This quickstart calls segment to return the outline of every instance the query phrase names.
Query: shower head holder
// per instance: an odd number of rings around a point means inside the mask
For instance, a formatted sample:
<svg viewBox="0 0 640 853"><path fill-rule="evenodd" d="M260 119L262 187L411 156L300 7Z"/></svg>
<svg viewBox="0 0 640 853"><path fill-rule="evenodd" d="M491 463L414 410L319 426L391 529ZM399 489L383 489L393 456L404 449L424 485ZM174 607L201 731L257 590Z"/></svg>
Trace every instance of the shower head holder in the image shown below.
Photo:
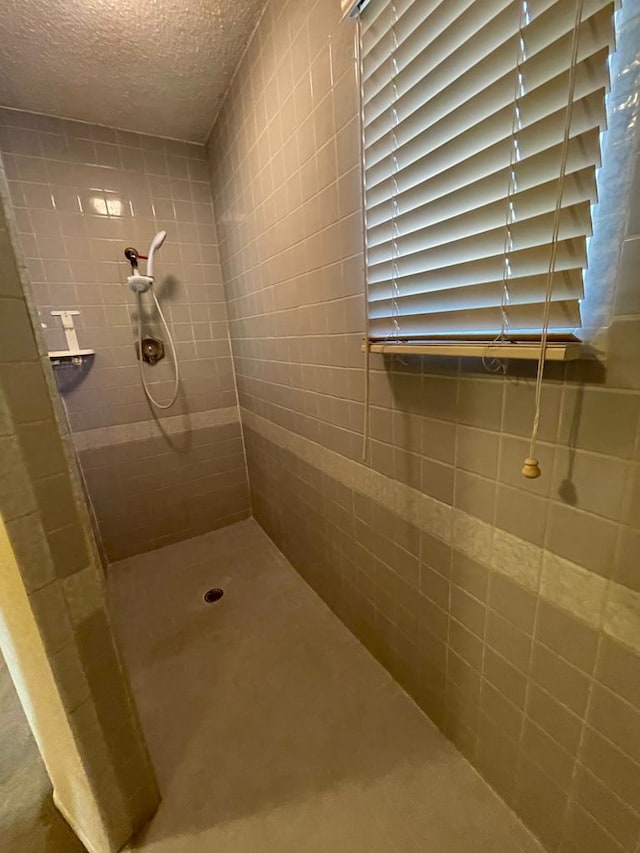
<svg viewBox="0 0 640 853"><path fill-rule="evenodd" d="M138 250L133 247L127 247L124 251L124 255L126 259L130 262L133 273L138 269L138 263L140 256Z"/></svg>

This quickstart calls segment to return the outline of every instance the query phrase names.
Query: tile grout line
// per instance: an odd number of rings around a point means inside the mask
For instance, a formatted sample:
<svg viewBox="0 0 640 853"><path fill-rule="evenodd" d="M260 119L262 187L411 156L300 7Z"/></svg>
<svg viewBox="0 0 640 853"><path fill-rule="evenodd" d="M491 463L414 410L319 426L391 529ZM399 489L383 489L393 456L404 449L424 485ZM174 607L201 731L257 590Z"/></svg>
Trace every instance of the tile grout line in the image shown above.
<svg viewBox="0 0 640 853"><path fill-rule="evenodd" d="M520 756L524 755L525 722L530 719L535 726L536 722L530 714L532 687L535 681L532 677L538 632L540 613L540 603L543 597L545 543L549 533L549 522L551 511L551 502L547 499L545 509L545 515L543 545L538 574L534 612L531 633L531 641L529 653L528 669L523 706L523 717L518 746ZM562 821L562 833L557 845L557 850L562 851L565 847L564 834L569 818L575 776L577 772L578 756L581 742L584 735L586 714L586 707L581 722L579 742L572 760L571 776L567 788ZM554 451L552 466L554 470L557 463L557 441L559 428L564 414L566 391L566 371L565 371L561 390L558 417L553 445ZM538 765L540 772L546 773L546 769ZM599 631L598 642L602 636L602 631Z"/></svg>
<svg viewBox="0 0 640 853"><path fill-rule="evenodd" d="M483 700L486 689L485 684L490 683L486 676L486 661L488 645L488 613L491 597L493 572L488 571L487 582L481 654L480 687L478 702L478 727L476 738L479 744L480 736L480 724L483 713ZM492 522L492 529L490 542L491 554L493 553L498 512L498 490L499 476L502 463L504 427L507 394L504 382L502 388L500 419L500 438L498 442L498 448L495 471ZM518 743L519 754L522 754L522 742L524 730L526 699L526 693L523 704ZM513 808L518 801L520 777L518 764L516 768L516 776L513 794ZM527 678L527 688L529 680Z"/></svg>

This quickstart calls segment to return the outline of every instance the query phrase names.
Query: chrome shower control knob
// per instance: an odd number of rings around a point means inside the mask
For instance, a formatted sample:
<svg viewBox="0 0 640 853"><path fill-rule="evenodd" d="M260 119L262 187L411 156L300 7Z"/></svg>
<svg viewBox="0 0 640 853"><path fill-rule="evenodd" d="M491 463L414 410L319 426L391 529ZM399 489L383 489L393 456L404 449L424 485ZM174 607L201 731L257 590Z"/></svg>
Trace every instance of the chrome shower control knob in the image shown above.
<svg viewBox="0 0 640 853"><path fill-rule="evenodd" d="M154 365L159 361L163 359L165 355L165 351L164 344L162 340L151 336L143 337L141 342L142 346L142 360L150 365ZM135 342L137 358L140 360L140 342Z"/></svg>

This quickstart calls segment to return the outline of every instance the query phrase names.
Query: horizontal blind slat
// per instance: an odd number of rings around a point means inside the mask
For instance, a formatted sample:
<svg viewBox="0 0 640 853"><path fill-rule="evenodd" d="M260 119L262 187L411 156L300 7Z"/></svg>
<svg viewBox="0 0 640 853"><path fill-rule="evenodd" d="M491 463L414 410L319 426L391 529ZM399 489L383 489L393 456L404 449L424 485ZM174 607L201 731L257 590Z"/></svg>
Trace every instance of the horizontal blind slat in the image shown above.
<svg viewBox="0 0 640 853"><path fill-rule="evenodd" d="M378 2L372 0L365 13L361 15L361 37L363 68L363 80L368 83L370 77L377 67L387 59L395 44L398 50L402 49L405 43L419 28L428 29L428 38L432 40L440 35L444 27L455 26L455 21L463 15L477 0L459 0L455 5L445 0L396 0L395 4L396 13L393 15L391 2ZM585 0L582 18L586 20L612 0ZM537 18L552 3L557 3L559 0L538 0L529 3L531 18ZM503 5L514 0L504 0ZM369 67L364 66L365 61L370 63ZM377 62L372 61L377 57Z"/></svg>
<svg viewBox="0 0 640 853"><path fill-rule="evenodd" d="M455 245L457 255L462 262L470 253L475 257L482 257L480 246L485 254L491 255L505 243L504 213L501 220L495 216L488 218L485 230L475 220L466 228L467 223L455 219L443 225L416 231L395 240L402 258L412 258L419 253L424 257L429 252L437 253L440 248ZM552 239L553 203L548 203L546 212L533 214L528 218L516 221L510 229L517 249L534 245L550 244ZM590 202L579 201L562 208L560 233L563 238L591 233L591 221ZM386 243L369 250L369 263L373 271L380 264L387 263L391 250L390 244Z"/></svg>
<svg viewBox="0 0 640 853"><path fill-rule="evenodd" d="M404 89L414 85L442 64L453 60L453 53L490 24L493 31L481 44L473 44L473 52L481 58L483 49L491 49L497 28L506 35L517 31L521 0L478 0L470 2L463 3L450 3L440 7L434 15L425 19L411 32L404 36L399 25L393 28L391 50L393 57L394 70ZM367 63L363 68L367 94L364 104L370 104L389 87L389 69L382 65L370 70ZM446 20L436 22L432 19L445 16L451 21L447 24ZM547 4L555 0L546 0ZM386 63L391 60L387 56Z"/></svg>
<svg viewBox="0 0 640 853"><path fill-rule="evenodd" d="M439 334L472 334L484 332L490 335L497 335L502 329L502 312L500 307L491 307L413 316L400 319L400 330L398 334L392 318L370 319L370 336L375 339L416 339ZM530 333L541 328L543 304L539 303L509 306L509 332ZM572 330L581 324L578 302L574 300L552 302L550 310L549 331Z"/></svg>
<svg viewBox="0 0 640 853"><path fill-rule="evenodd" d="M450 78L440 79L427 75L406 90L402 73L394 77L395 88L390 86L387 101L375 107L365 101L364 118L368 147L392 133L394 126L392 119L397 115L399 128L412 127L414 123L427 122L427 126L443 116L453 113L472 98L492 87L511 85L510 91L504 89L502 95L503 103L512 103L514 91L513 72L517 47L517 34L509 43L499 45L481 61L467 67L463 56L461 69L453 63ZM549 42L541 40L537 50L528 50L526 61L521 65L527 90L569 69L571 32L559 30ZM614 37L611 21L612 4L581 23L578 58L578 63L604 47L611 47Z"/></svg>
<svg viewBox="0 0 640 853"><path fill-rule="evenodd" d="M502 303L503 287L501 282L492 286L484 285L475 288L452 291L438 292L425 300L411 297L404 300L389 300L371 303L368 311L372 320L394 318L398 319L411 318L475 309L500 307ZM553 302L560 301L580 300L583 295L583 287L569 287L563 279L556 279L556 284L551 298ZM539 297L540 292L521 291L518 286L510 288L508 306L531 304L543 304Z"/></svg>
<svg viewBox="0 0 640 853"><path fill-rule="evenodd" d="M374 39L363 34L363 64L362 69L363 79L368 87L374 85L369 82L378 69L387 62L395 46L403 44L417 29L428 26L435 37L439 29L438 19L444 14L454 12L453 7L445 0L424 0L420 4L411 1L408 8L402 9L396 8L396 21L394 25L391 9L384 21L386 26L384 33L379 25ZM459 15L476 0L464 0L456 5L455 14Z"/></svg>
<svg viewBox="0 0 640 853"><path fill-rule="evenodd" d="M408 122L408 126L396 134L396 145L390 145L392 138L385 139L383 145L376 144L365 150L365 167L368 188L372 187L388 176L392 166L396 163L398 169L406 168L447 144L460 150L455 141L459 138L474 144L475 150L480 150L480 140L483 147L511 135L513 118L513 92L509 93L507 84L500 82L499 88L492 87L480 96L465 103L462 113L451 113L425 127ZM521 133L532 125L554 114L561 121L564 115L569 72L564 72L533 87L520 99ZM587 109L586 98L597 93L597 99L588 102L588 109L599 118L591 126L604 123L604 93L608 80L607 58L609 49L603 48L578 66L575 79L574 108Z"/></svg>
<svg viewBox="0 0 640 853"><path fill-rule="evenodd" d="M450 263L439 268L427 270L408 271L397 277L398 286L402 294L407 294L424 292L467 284L474 284L501 279L503 271L503 254L502 249L499 254L459 264L454 257L450 258ZM547 272L549 259L548 245L530 247L510 254L512 278L536 275ZM557 270L586 266L586 241L584 237L560 241L558 245L556 265ZM386 270L378 269L376 274L371 273L370 286L370 293L374 294L382 289L390 288L393 277L386 274Z"/></svg>
<svg viewBox="0 0 640 853"><path fill-rule="evenodd" d="M373 210L378 204L394 196L397 200L412 192L422 194L425 185L433 195L434 182L448 180L451 191L507 167L510 161L511 139L509 135L495 141L491 138L486 138L478 128L478 133L466 135L432 152L371 188L368 183L365 190L367 207ZM578 161L581 147L585 148L584 165L597 163L599 159L599 133L605 122L604 97L594 92L594 97L576 106L572 123L571 153ZM562 143L562 130L560 114L553 114L524 130L518 137L523 162L557 146ZM594 109L600 109L600 116L593 116ZM466 149L469 156L463 156Z"/></svg>
<svg viewBox="0 0 640 853"><path fill-rule="evenodd" d="M482 152L477 162L459 163L454 167L408 187L394 196L398 212L395 216L398 220L405 214L424 212L428 218L431 205L442 204L444 210L461 213L480 205L485 198L483 192L487 192L489 198L494 198L495 189L498 185L502 187L504 197L508 183L510 168L507 157L498 157L504 150ZM560 158L562 146L560 142L518 162L514 167L518 187L524 190L537 185L553 176L555 167ZM570 140L567 161L567 175L588 168L593 169L594 162L600 164L599 127ZM380 192L376 187L376 198L381 197L382 201L374 203L374 192L367 193L368 233L374 234L378 225L393 220L394 210L390 194Z"/></svg>
<svg viewBox="0 0 640 853"><path fill-rule="evenodd" d="M427 249L410 244L404 254L401 248L400 257L393 261L389 259L378 261L369 260L369 268L374 276L381 270L389 269L388 277L393 277L390 271L393 263L401 272L427 272L446 265L451 256L451 247L445 243ZM455 242L456 258L461 264L473 259L480 259L498 254L504 247L505 230L503 226ZM553 214L545 214L520 223L516 222L511 227L515 251L522 249L550 244L553 226ZM586 202L567 208L563 208L560 216L559 239L568 239L582 235L590 235L591 231L590 205Z"/></svg>
<svg viewBox="0 0 640 853"><path fill-rule="evenodd" d="M394 4L385 1L372 0L360 16L361 37L363 53L368 54L376 45L375 35L386 32L391 28L393 21L393 6L395 6L395 17L400 20L405 14L415 11L415 0L395 0ZM438 2L446 2L446 0L438 0Z"/></svg>
<svg viewBox="0 0 640 853"><path fill-rule="evenodd" d="M495 228L504 226L505 216L505 189L508 180L505 174L500 174L493 191L484 182L482 202L467 211L455 209L447 211L446 207L452 202L447 196L438 204L427 205L416 208L406 215L401 215L394 220L388 220L381 226L368 229L367 239L370 260L375 264L377 257L389 255L394 239L405 251L415 241L425 249L432 245L457 240ZM519 223L555 209L555 201L553 191L557 180L551 170L546 176L551 179L510 197L515 217ZM583 201L596 202L596 182L593 168L587 168L567 175L563 196L563 206L567 207ZM461 194L468 197L468 193Z"/></svg>
<svg viewBox="0 0 640 853"><path fill-rule="evenodd" d="M453 308L460 306L477 307L496 306L501 304L504 285L503 279L476 284L433 290L427 293L422 292L393 298L391 284L384 293L378 291L369 301L371 316L377 318L392 316L396 311L401 316L430 312L432 308L439 310L449 305ZM546 289L547 275L535 275L507 280L511 302L533 302ZM583 280L582 269L574 268L555 272L553 279L553 299L581 298L583 291ZM398 308L389 308L392 301Z"/></svg>

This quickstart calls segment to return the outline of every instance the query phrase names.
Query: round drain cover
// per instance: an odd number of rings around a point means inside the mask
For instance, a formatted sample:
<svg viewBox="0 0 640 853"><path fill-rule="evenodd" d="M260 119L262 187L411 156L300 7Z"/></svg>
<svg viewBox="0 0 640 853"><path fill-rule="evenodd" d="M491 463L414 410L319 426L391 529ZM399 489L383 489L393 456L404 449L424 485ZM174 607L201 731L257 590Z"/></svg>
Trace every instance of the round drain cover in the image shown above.
<svg viewBox="0 0 640 853"><path fill-rule="evenodd" d="M204 595L204 601L207 603L213 603L219 601L223 597L224 593L223 589L217 588L212 588L207 591Z"/></svg>

